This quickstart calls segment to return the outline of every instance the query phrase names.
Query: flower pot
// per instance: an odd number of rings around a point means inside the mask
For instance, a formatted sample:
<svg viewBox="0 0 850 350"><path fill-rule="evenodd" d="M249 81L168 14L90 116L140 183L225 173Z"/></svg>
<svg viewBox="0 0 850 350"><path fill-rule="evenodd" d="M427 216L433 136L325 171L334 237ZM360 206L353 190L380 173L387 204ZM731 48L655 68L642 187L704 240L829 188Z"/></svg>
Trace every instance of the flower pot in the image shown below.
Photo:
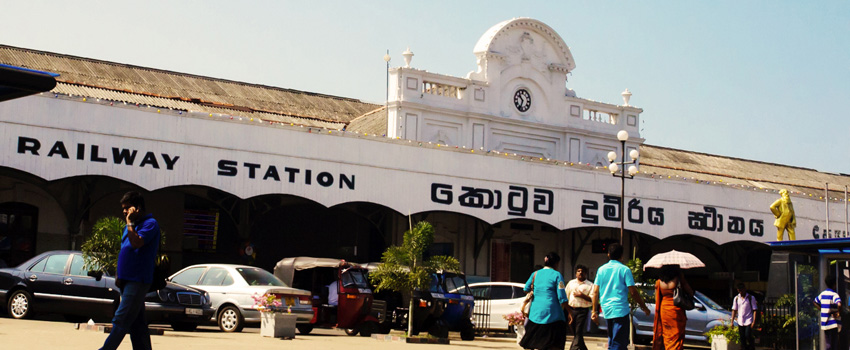
<svg viewBox="0 0 850 350"><path fill-rule="evenodd" d="M740 350L740 346L741 345L729 342L723 335L712 335L711 350Z"/></svg>
<svg viewBox="0 0 850 350"><path fill-rule="evenodd" d="M519 344L523 337L525 333L525 329L523 325L515 325L517 326L513 326L515 331L517 335L517 344Z"/></svg>
<svg viewBox="0 0 850 350"><path fill-rule="evenodd" d="M261 336L265 337L286 338L295 338L297 315L285 313L273 312L261 312Z"/></svg>

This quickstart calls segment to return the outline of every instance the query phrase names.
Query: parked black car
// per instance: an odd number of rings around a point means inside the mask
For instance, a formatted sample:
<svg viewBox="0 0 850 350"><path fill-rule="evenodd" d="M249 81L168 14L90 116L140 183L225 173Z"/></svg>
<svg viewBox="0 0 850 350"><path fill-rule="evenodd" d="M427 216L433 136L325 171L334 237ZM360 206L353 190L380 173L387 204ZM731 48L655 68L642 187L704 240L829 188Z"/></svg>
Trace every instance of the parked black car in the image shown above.
<svg viewBox="0 0 850 350"><path fill-rule="evenodd" d="M109 322L119 302L120 294L115 285L115 277L83 270L82 252L77 251L50 251L41 254L13 268L0 268L0 301L9 315L15 319L27 318L36 313L45 314L61 314L71 322L85 322L91 319L100 322ZM146 297L145 315L149 323L162 323L169 324L176 330L194 330L198 324L207 322L215 312L211 307L209 294L204 291L175 283L168 282L166 287L156 292L148 293Z"/></svg>

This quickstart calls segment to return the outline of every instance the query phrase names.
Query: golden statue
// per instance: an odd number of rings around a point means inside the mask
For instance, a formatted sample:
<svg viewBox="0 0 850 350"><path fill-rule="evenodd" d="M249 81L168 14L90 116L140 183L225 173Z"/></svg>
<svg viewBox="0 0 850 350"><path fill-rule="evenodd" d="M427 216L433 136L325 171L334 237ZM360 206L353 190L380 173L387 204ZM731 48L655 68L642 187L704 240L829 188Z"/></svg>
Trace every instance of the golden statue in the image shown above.
<svg viewBox="0 0 850 350"><path fill-rule="evenodd" d="M789 193L785 188L779 191L781 198L776 200L770 207L771 212L773 213L776 219L774 224L777 228L777 241L782 241L784 231L788 230L789 240L795 240L795 235L796 219L795 214Z"/></svg>

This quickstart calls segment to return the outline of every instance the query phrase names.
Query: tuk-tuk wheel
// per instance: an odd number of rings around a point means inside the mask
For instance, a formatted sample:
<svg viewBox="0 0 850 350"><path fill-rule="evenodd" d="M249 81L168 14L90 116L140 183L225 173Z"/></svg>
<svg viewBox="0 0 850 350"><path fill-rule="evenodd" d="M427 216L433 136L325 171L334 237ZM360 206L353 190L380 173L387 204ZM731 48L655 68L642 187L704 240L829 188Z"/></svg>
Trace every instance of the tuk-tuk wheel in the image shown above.
<svg viewBox="0 0 850 350"><path fill-rule="evenodd" d="M371 337L372 334L374 329L378 327L372 322L368 322L360 325L360 336L365 337Z"/></svg>
<svg viewBox="0 0 850 350"><path fill-rule="evenodd" d="M354 336L358 334L358 330L356 329L345 329L345 333L350 336Z"/></svg>
<svg viewBox="0 0 850 350"><path fill-rule="evenodd" d="M314 326L310 324L304 324L302 325L296 325L296 327L301 335L306 335L308 334L313 330Z"/></svg>

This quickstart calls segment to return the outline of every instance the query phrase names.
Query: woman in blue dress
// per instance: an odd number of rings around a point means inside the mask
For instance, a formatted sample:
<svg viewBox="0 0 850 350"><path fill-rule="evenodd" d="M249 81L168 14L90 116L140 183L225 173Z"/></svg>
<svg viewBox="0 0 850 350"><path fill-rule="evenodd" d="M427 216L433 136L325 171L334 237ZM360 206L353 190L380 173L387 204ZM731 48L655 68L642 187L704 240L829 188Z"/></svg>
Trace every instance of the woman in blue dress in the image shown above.
<svg viewBox="0 0 850 350"><path fill-rule="evenodd" d="M520 346L525 349L539 349L543 350L556 349L564 349L566 340L566 322L564 308L568 301L565 291L565 284L562 274L555 269L561 258L553 252L546 255L543 268L534 272L529 278L524 289L527 293L533 289L534 296L530 307L525 334L520 342Z"/></svg>

